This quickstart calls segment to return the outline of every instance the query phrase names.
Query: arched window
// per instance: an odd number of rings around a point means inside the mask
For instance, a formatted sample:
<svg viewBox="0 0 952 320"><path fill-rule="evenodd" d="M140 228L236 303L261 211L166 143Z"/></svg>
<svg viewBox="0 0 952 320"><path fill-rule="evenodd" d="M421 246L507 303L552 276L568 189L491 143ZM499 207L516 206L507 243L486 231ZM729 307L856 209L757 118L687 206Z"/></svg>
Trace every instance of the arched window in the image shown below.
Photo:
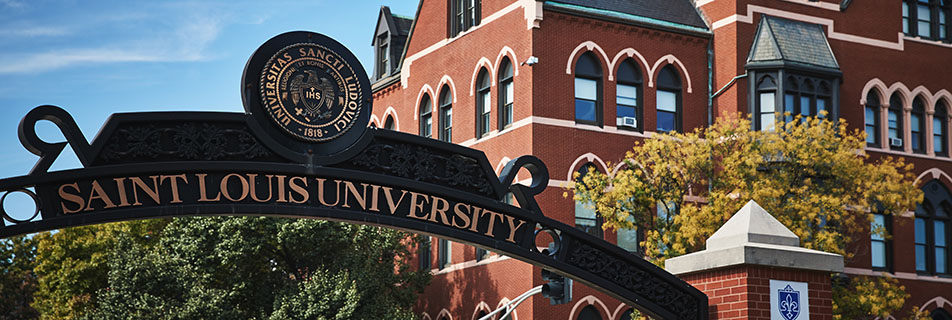
<svg viewBox="0 0 952 320"><path fill-rule="evenodd" d="M633 130L642 130L643 117L641 112L642 100L642 76L633 59L625 59L620 65L618 71L616 90L616 124L618 128L625 128Z"/></svg>
<svg viewBox="0 0 952 320"><path fill-rule="evenodd" d="M950 274L949 270L950 258L948 249L950 241L950 212L952 212L952 196L946 188L937 180L931 180L923 186L924 198L922 203L917 206L915 214L915 241L916 271L923 274L940 275L946 275Z"/></svg>
<svg viewBox="0 0 952 320"><path fill-rule="evenodd" d="M757 106L755 118L755 128L762 131L774 131L778 113L776 92L777 86L775 79L769 75L764 75L758 80L757 87Z"/></svg>
<svg viewBox="0 0 952 320"><path fill-rule="evenodd" d="M602 72L599 61L593 53L589 51L581 55L576 63L575 74L575 122L596 125L601 125L602 111Z"/></svg>
<svg viewBox="0 0 952 320"><path fill-rule="evenodd" d="M575 201L575 224L577 228L582 230L597 237L602 238L603 232L601 226L601 219L597 215L592 203L589 202ZM575 182L581 182L584 177L591 171L597 170L593 163L590 162L583 165L578 171L579 175Z"/></svg>
<svg viewBox="0 0 952 320"><path fill-rule="evenodd" d="M897 92L890 97L890 103L888 111L888 125L889 145L892 150L903 150L904 134L902 126L903 122L903 101Z"/></svg>
<svg viewBox="0 0 952 320"><path fill-rule="evenodd" d="M508 57L506 57L501 61L498 73L498 117L498 129L501 130L511 125L513 121L514 89L513 78L513 66Z"/></svg>
<svg viewBox="0 0 952 320"><path fill-rule="evenodd" d="M488 315L488 313L482 310L477 313L476 319L481 319L487 315Z"/></svg>
<svg viewBox="0 0 952 320"><path fill-rule="evenodd" d="M945 102L940 101L936 104L932 122L933 124L933 146L935 155L940 156L948 156L949 154L947 149L948 141L947 139L948 135L948 110Z"/></svg>
<svg viewBox="0 0 952 320"><path fill-rule="evenodd" d="M440 128L439 137L440 141L452 142L452 108L453 96L448 85L444 85L441 90L440 99L440 119L439 124Z"/></svg>
<svg viewBox="0 0 952 320"><path fill-rule="evenodd" d="M876 90L872 89L866 96L865 113L865 128L867 145L873 147L880 147L880 110L881 106L879 96Z"/></svg>
<svg viewBox="0 0 952 320"><path fill-rule="evenodd" d="M597 310L594 306L588 305L581 310L578 315L577 320L602 320L602 318Z"/></svg>
<svg viewBox="0 0 952 320"><path fill-rule="evenodd" d="M682 130L681 119L681 81L677 72L672 65L667 65L659 71L656 96L657 122L657 131L662 132L674 131L679 132Z"/></svg>
<svg viewBox="0 0 952 320"><path fill-rule="evenodd" d="M952 320L952 315L948 312L943 309L939 308L933 310L930 316L931 316L932 320Z"/></svg>
<svg viewBox="0 0 952 320"><path fill-rule="evenodd" d="M388 115L385 121L384 128L390 130L395 130L395 124L394 119L392 115Z"/></svg>
<svg viewBox="0 0 952 320"><path fill-rule="evenodd" d="M925 153L925 143L923 131L925 127L925 104L920 96L914 100L910 116L911 146L914 153Z"/></svg>
<svg viewBox="0 0 952 320"><path fill-rule="evenodd" d="M419 115L419 123L420 127L419 131L419 135L429 138L432 137L432 103L428 94L424 94L423 98L420 104Z"/></svg>
<svg viewBox="0 0 952 320"><path fill-rule="evenodd" d="M490 125L491 113L490 90L491 85L490 78L487 71L483 67L480 71L477 77L476 110L477 119L476 124L477 129L476 138L480 138L486 135L488 135L491 129Z"/></svg>

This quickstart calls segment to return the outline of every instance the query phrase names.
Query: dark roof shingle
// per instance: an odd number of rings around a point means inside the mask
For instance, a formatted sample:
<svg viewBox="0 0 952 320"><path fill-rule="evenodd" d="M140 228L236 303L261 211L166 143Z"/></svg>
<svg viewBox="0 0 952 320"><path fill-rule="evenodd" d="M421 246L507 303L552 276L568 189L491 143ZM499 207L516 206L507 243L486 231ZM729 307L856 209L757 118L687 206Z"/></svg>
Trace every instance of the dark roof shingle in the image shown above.
<svg viewBox="0 0 952 320"><path fill-rule="evenodd" d="M768 16L764 15L758 27L758 31L748 57L748 63L765 62L789 62L823 68L838 70L839 66L829 44L823 29L820 25Z"/></svg>
<svg viewBox="0 0 952 320"><path fill-rule="evenodd" d="M709 29L693 4L688 0L557 0L552 2L568 4L596 9L605 10L650 18L705 29Z"/></svg>

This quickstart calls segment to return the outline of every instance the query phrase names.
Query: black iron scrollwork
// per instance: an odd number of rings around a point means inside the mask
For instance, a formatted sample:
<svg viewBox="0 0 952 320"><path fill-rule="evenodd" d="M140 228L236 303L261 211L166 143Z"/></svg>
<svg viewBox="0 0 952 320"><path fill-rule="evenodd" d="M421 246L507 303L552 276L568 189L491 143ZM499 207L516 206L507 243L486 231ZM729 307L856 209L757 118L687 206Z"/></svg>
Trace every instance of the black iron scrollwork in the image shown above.
<svg viewBox="0 0 952 320"><path fill-rule="evenodd" d="M493 196L493 186L488 182L488 178L476 159L457 154L443 154L436 150L420 146L398 143L375 141L351 161L352 165L362 168L424 182L434 183L455 188L474 191L479 194Z"/></svg>
<svg viewBox="0 0 952 320"><path fill-rule="evenodd" d="M3 194L3 196L0 196L0 215L2 215L3 219L9 222L14 224L18 224L28 222L34 220L39 214L40 210L40 206L37 195L29 189L21 188L18 189L10 190ZM26 219L17 219L11 216L6 210L4 204L8 196L14 192L18 192L26 194L31 197L34 203L34 211L32 215Z"/></svg>
<svg viewBox="0 0 952 320"><path fill-rule="evenodd" d="M502 185L507 187L513 194L521 207L541 216L541 210L535 200L535 196L543 192L548 185L549 177L547 168L541 160L533 156L521 156L508 162L502 171L499 178ZM529 186L517 184L513 184L517 174L521 168L527 169L531 176L531 182Z"/></svg>
<svg viewBox="0 0 952 320"><path fill-rule="evenodd" d="M30 174L46 172L68 143L72 147L75 154L83 166L87 167L91 164L90 145L76 124L71 115L59 107L50 105L44 105L33 109L21 120L18 130L18 135L22 145L30 152L40 157ZM67 141L54 143L49 143L39 138L35 129L37 121L47 120L56 124Z"/></svg>
<svg viewBox="0 0 952 320"><path fill-rule="evenodd" d="M696 304L696 300L671 284L662 280L658 277L633 267L628 263L608 253L586 244L578 244L569 251L566 262L587 271L609 280L614 283L643 297L658 305L677 314L679 319L697 319L699 308L695 307L688 307Z"/></svg>
<svg viewBox="0 0 952 320"><path fill-rule="evenodd" d="M205 122L201 123L125 123L112 134L99 158L103 162L150 160L162 159L167 160L252 160L265 159L271 156L271 152L259 144L253 135L245 129L233 128L223 124Z"/></svg>

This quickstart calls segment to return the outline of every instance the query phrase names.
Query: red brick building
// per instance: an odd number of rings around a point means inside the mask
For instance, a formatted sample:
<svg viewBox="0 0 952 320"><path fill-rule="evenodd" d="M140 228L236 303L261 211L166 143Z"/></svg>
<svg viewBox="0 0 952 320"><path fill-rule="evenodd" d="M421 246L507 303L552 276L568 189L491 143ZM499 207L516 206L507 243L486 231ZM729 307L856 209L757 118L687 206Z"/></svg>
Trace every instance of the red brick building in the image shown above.
<svg viewBox="0 0 952 320"><path fill-rule="evenodd" d="M912 293L904 311L916 305L931 311L938 320L952 312L952 273L949 246L952 241L952 187L949 128L952 103L952 0L916 0L840 1L828 0L558 0L421 0L414 18L392 14L386 6L381 9L372 44L377 52L374 70L375 125L452 142L484 151L499 171L508 160L529 153L546 162L552 179L548 189L536 198L546 215L589 231L624 248L635 250L637 236L628 232L602 234L595 214L576 208L571 198L564 198L562 187L570 182L572 173L588 165L609 173L635 140L649 138L656 132L704 127L722 112L741 112L753 115L755 129L769 129L776 113L789 112L815 115L822 110L869 134L867 151L874 156L901 156L913 163L927 200L913 214L879 219L891 230L892 240L870 239L867 250L847 265L846 274L894 276ZM424 319L472 319L543 283L537 267L468 246L434 239L420 266L437 274L418 307ZM629 307L579 284L574 286L572 303L553 306L542 296L531 298L517 308L512 319L622 319Z"/></svg>

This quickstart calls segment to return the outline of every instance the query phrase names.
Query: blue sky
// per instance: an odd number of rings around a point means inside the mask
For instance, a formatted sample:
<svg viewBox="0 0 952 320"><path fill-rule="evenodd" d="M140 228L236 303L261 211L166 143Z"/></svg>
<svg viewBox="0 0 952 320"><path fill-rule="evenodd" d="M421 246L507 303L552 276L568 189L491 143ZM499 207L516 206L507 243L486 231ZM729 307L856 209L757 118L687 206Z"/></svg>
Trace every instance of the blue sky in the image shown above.
<svg viewBox="0 0 952 320"><path fill-rule="evenodd" d="M265 1L94 1L0 0L0 162L0 179L27 174L37 159L20 145L17 135L17 123L34 106L50 104L64 108L74 117L88 140L92 139L108 116L117 112L194 110L199 111L242 111L239 83L245 62L257 47L269 38L287 31L304 30L326 34L351 49L368 71L372 72L373 51L370 45L380 5L388 5L394 14L414 16L418 0L382 1L357 0ZM64 141L53 124L44 122L37 126L40 137L49 142ZM68 147L54 165L53 170L79 166Z"/></svg>

